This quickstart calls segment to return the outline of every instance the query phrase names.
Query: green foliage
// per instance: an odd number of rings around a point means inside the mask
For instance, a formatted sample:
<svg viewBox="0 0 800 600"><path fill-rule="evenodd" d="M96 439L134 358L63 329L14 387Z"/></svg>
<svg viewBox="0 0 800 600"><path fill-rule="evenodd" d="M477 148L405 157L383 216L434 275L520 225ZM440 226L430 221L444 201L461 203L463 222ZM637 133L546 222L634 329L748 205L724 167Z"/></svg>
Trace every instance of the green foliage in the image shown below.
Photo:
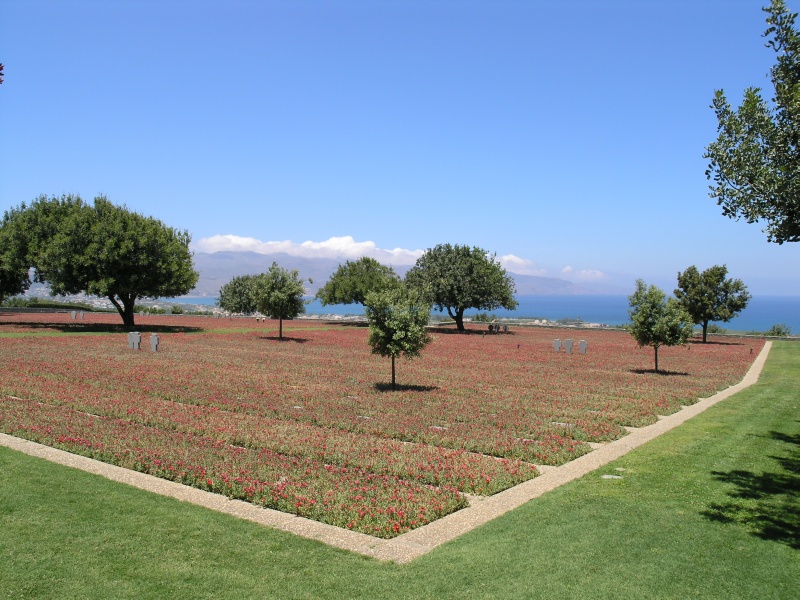
<svg viewBox="0 0 800 600"><path fill-rule="evenodd" d="M759 88L751 87L745 91L742 105L734 111L722 90L716 90L713 105L718 122L718 139L707 147L705 157L711 161L705 175L714 182L709 196L716 198L725 216L736 219L743 218L749 223L765 220L768 240L779 243L800 241L800 161L796 160L800 140L800 37L794 26L796 13L789 13L784 0L773 0L770 6L764 9L768 14L767 45L778 54L777 63L770 71L775 94L770 103L763 99Z"/></svg>
<svg viewBox="0 0 800 600"><path fill-rule="evenodd" d="M640 346L650 346L654 348L655 358L655 371L659 371L658 362L658 350L660 346L672 346L684 344L692 334L692 318L675 298L666 299L665 293L654 285L648 287L642 279L636 281L636 291L629 297L631 325L628 330Z"/></svg>
<svg viewBox="0 0 800 600"><path fill-rule="evenodd" d="M498 317L494 313L490 314L485 312L477 313L472 317L472 322L483 323L488 323L496 321Z"/></svg>
<svg viewBox="0 0 800 600"><path fill-rule="evenodd" d="M133 326L136 299L147 297L173 297L185 294L196 285L198 274L193 268L189 232L176 230L151 217L146 217L114 205L103 196L96 197L92 207L76 196L69 195L58 198L38 197L28 208L24 205L6 214L6 224L19 243L15 247L16 259L35 269L35 281L48 282L52 295L67 295L81 292L107 298L115 306L126 326Z"/></svg>
<svg viewBox="0 0 800 600"><path fill-rule="evenodd" d="M18 222L20 209L14 209L6 211L0 224L0 304L5 298L23 293L29 288L31 282L29 276L29 266L27 260L27 234L24 227Z"/></svg>
<svg viewBox="0 0 800 600"><path fill-rule="evenodd" d="M400 286L368 293L365 299L365 311L369 324L368 344L372 347L372 353L386 357L390 357L392 362L392 388L396 386L395 371L395 357L404 356L408 359L416 358L430 341L426 328L431 310L431 306L417 292Z"/></svg>
<svg viewBox="0 0 800 600"><path fill-rule="evenodd" d="M786 337L791 335L791 327L784 324L774 324L767 332L768 336L782 337Z"/></svg>
<svg viewBox="0 0 800 600"><path fill-rule="evenodd" d="M432 304L440 311L446 310L450 317L454 319L459 331L464 331L463 317L466 309L491 310L499 308L514 309L518 304L512 295L516 292L514 281L500 264L484 250L477 247L444 244L428 250L418 259L415 265L406 275L407 284L416 289Z"/></svg>
<svg viewBox="0 0 800 600"><path fill-rule="evenodd" d="M257 303L254 294L254 283L258 276L254 275L242 275L234 278L220 289L217 305L227 311L233 313L251 314L257 311Z"/></svg>
<svg viewBox="0 0 800 600"><path fill-rule="evenodd" d="M252 282L252 296L258 311L274 319L279 319L279 336L282 340L282 319L292 319L305 312L305 303L302 298L305 293L304 280L300 279L297 270L289 270L279 267L274 261L268 272L255 277Z"/></svg>
<svg viewBox="0 0 800 600"><path fill-rule="evenodd" d="M727 269L725 265L720 266L716 265L700 273L695 266L688 267L683 273L678 273L678 288L674 290L674 294L680 303L690 315L694 323L702 325L703 331L703 343L707 341L708 325L710 321L717 321L728 322L746 307L751 297L742 281L738 279L726 279Z"/></svg>
<svg viewBox="0 0 800 600"><path fill-rule="evenodd" d="M184 314L184 309L179 305L172 305L170 309L171 314L175 314L176 315L180 314Z"/></svg>
<svg viewBox="0 0 800 600"><path fill-rule="evenodd" d="M333 304L365 304L366 295L370 292L399 286L402 282L392 268L381 264L377 260L367 257L363 257L353 262L349 261L339 267L331 276L326 284L318 290L316 297L321 302L323 306Z"/></svg>

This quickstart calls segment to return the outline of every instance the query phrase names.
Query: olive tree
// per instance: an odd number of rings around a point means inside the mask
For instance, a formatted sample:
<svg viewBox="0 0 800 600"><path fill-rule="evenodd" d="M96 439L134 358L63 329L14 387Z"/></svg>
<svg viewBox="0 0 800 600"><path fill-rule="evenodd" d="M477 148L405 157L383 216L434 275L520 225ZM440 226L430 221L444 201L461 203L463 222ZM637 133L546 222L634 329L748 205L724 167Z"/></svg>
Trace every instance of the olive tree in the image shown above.
<svg viewBox="0 0 800 600"><path fill-rule="evenodd" d="M636 290L629 298L629 315L631 319L630 332L640 347L647 346L653 347L655 359L655 371L659 372L658 351L661 346L672 346L684 344L691 337L693 327L692 318L675 298L666 299L666 294L654 285L647 286L643 280L639 279L636 283Z"/></svg>
<svg viewBox="0 0 800 600"><path fill-rule="evenodd" d="M191 238L188 232L177 230L152 217L147 217L113 204L103 196L96 197L92 206L83 202L79 196L65 195L60 198L41 196L28 206L24 204L7 214L4 223L20 236L17 257L25 266L34 268L34 280L48 284L52 295L84 293L106 298L114 305L126 326L133 327L136 300L147 297L171 298L185 294L195 286L199 275L194 269L189 245Z"/></svg>
<svg viewBox="0 0 800 600"><path fill-rule="evenodd" d="M334 272L324 286L318 290L316 297L321 302L323 306L331 304L365 304L366 295L372 291L379 291L387 288L396 287L401 284L401 280L391 267L383 265L373 258L367 257L362 257L355 261L347 261Z"/></svg>
<svg viewBox="0 0 800 600"><path fill-rule="evenodd" d="M710 321L728 322L746 307L751 297L742 281L738 279L726 279L727 267L715 265L700 273L695 266L688 267L683 273L678 273L678 287L673 292L680 303L692 317L693 323L702 325L702 337L704 344L707 340L708 325Z"/></svg>
<svg viewBox="0 0 800 600"><path fill-rule="evenodd" d="M768 241L782 243L800 241L800 162L797 157L800 143L800 36L795 27L796 13L789 13L784 0L773 0L766 9L768 27L764 35L768 40L766 45L777 53L777 61L770 71L774 94L770 102L764 99L759 88L751 87L745 90L742 104L736 109L731 108L723 90L716 90L713 105L718 122L718 138L706 148L706 157L710 162L705 175L715 183L710 188L710 194L722 208L723 215L735 219L744 218L748 223L765 222Z"/></svg>
<svg viewBox="0 0 800 600"><path fill-rule="evenodd" d="M365 299L364 309L369 322L368 344L372 347L372 353L391 358L392 388L396 389L395 359L400 356L410 359L417 357L430 341L426 328L430 314L431 306L416 292L400 286L368 293Z"/></svg>
<svg viewBox="0 0 800 600"><path fill-rule="evenodd" d="M236 276L220 288L217 305L229 312L236 313L253 314L257 309L257 304L254 295L254 284L258 276L254 275Z"/></svg>
<svg viewBox="0 0 800 600"><path fill-rule="evenodd" d="M484 250L478 247L443 244L426 251L417 261L415 265L406 275L407 284L416 289L441 312L447 310L448 315L453 318L459 331L464 331L463 317L466 309L491 310L503 307L512 311L518 304L513 295L516 291L514 281L497 261Z"/></svg>

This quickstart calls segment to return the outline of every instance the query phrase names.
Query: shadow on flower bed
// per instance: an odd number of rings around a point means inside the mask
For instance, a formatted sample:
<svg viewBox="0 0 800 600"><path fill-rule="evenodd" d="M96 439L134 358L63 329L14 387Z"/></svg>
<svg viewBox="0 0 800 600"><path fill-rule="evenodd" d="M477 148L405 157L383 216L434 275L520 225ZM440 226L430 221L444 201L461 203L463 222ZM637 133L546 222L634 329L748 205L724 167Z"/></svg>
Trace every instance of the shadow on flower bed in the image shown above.
<svg viewBox="0 0 800 600"><path fill-rule="evenodd" d="M301 344L308 342L310 340L307 338L291 337L283 336L282 338L276 335L272 336L259 336L259 339L266 340L281 342L293 342Z"/></svg>
<svg viewBox="0 0 800 600"><path fill-rule="evenodd" d="M33 331L51 331L65 333L127 333L134 329L142 333L188 333L203 332L205 328L187 326L167 325L157 325L149 324L130 327L122 324L69 322L70 323L53 323L22 321L6 321L1 325L23 328Z"/></svg>
<svg viewBox="0 0 800 600"><path fill-rule="evenodd" d="M437 386L414 385L408 384L398 384L393 387L391 383L374 383L374 389L381 392L403 391L422 392L431 392L437 390Z"/></svg>
<svg viewBox="0 0 800 600"><path fill-rule="evenodd" d="M468 335L513 335L514 331L490 333L487 326L479 328L471 327L466 327L464 331L455 330L454 323L452 327L440 326L432 326L428 327L428 331L432 333L449 335L447 334Z"/></svg>
<svg viewBox="0 0 800 600"><path fill-rule="evenodd" d="M731 502L710 505L708 509L700 514L713 521L724 523L737 523L744 526L759 538L786 544L794 549L800 549L800 450L800 435L788 435L773 431L769 437L789 445L789 456L771 456L781 468L775 472L765 472L760 474L743 470L724 472L713 471L712 475L719 481L733 485L734 489L728 492Z"/></svg>
<svg viewBox="0 0 800 600"><path fill-rule="evenodd" d="M654 369L631 369L630 372L637 374L653 374L663 376L690 376L690 374L686 372L668 371L669 370L660 369L657 371Z"/></svg>

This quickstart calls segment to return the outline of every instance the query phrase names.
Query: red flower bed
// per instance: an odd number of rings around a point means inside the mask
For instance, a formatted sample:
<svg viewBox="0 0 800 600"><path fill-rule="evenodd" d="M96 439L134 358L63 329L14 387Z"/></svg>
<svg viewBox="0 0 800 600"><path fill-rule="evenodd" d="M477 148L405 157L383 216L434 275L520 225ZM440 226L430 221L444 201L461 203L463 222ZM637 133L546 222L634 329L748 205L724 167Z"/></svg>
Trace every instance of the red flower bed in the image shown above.
<svg viewBox="0 0 800 600"><path fill-rule="evenodd" d="M440 333L417 361L398 363L399 391L387 391L389 362L370 353L364 328L325 325L311 320L284 323L285 342L276 340L277 322L178 316L138 317L136 326L144 333L140 352L129 349L117 316L86 313L84 322L71 320L70 314L0 314L0 431L80 452L273 507L382 536L394 535L464 506L462 492L489 495L537 475L532 464L561 464L591 450L587 442L613 440L625 434L624 426L640 426L739 381L764 343L760 340L738 340L660 349L660 362L667 374L652 373L652 350L638 348L627 333L589 330L518 329L511 335L460 335ZM554 353L552 339L575 336L575 354ZM150 352L147 331L157 331L161 341L158 353ZM577 354L578 337L589 341L589 353ZM292 492L276 500L275 481ZM398 504L396 498L410 493L414 504ZM345 491L364 487L370 495Z"/></svg>

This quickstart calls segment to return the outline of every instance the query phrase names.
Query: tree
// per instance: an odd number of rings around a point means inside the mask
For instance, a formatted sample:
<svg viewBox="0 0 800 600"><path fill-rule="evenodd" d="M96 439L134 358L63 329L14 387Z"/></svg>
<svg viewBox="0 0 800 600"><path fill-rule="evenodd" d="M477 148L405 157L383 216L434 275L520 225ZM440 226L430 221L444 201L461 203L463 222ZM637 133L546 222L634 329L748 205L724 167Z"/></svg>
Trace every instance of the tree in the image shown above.
<svg viewBox="0 0 800 600"><path fill-rule="evenodd" d="M678 288L673 291L679 302L690 315L694 323L702 325L704 344L707 340L708 325L710 321L717 321L728 322L746 307L751 297L742 281L738 279L726 279L727 269L725 265L720 266L716 265L700 273L695 266L688 267L683 273L678 273Z"/></svg>
<svg viewBox="0 0 800 600"><path fill-rule="evenodd" d="M771 5L763 10L769 14L766 20L769 26L764 35L768 40L767 45L778 54L777 63L770 71L775 94L770 103L762 99L760 88L752 87L745 90L742 105L734 111L721 90L716 90L713 105L718 122L718 139L707 147L704 157L710 160L706 176L714 181L710 194L722 208L723 215L736 219L743 218L749 223L765 221L768 241L779 243L800 241L800 86L800 37L794 26L796 13L789 13L784 0L772 0Z"/></svg>
<svg viewBox="0 0 800 600"><path fill-rule="evenodd" d="M672 346L684 344L692 334L693 325L691 317L675 298L666 299L665 293L654 285L648 287L642 279L636 281L636 290L629 298L630 309L629 314L631 321L630 331L639 346L650 346L654 348L655 358L655 371L659 372L658 357L659 346Z"/></svg>
<svg viewBox="0 0 800 600"><path fill-rule="evenodd" d="M11 222L16 211L6 212L0 224L0 304L8 297L23 293L30 287L29 269L26 258L27 237L21 227Z"/></svg>
<svg viewBox="0 0 800 600"><path fill-rule="evenodd" d="M252 275L243 275L235 277L221 288L219 293L218 306L231 313L239 313L250 314L256 312L257 308L257 303L253 293L254 291L254 284L258 276Z"/></svg>
<svg viewBox="0 0 800 600"><path fill-rule="evenodd" d="M391 358L392 372L392 388L396 389L395 360L397 356L404 356L409 360L418 356L430 340L426 328L432 307L416 291L407 289L402 285L368 293L365 299L364 307L369 323L369 333L368 342L372 349L372 353Z"/></svg>
<svg viewBox="0 0 800 600"><path fill-rule="evenodd" d="M331 304L365 304L366 295L370 292L399 286L401 282L400 278L391 267L383 265L373 258L362 257L353 262L347 261L334 272L324 286L318 290L316 297L321 302L323 306Z"/></svg>
<svg viewBox="0 0 800 600"><path fill-rule="evenodd" d="M176 230L151 217L146 217L113 204L102 196L95 198L93 206L86 204L77 195L58 198L39 197L29 206L24 205L7 215L12 231L23 232L24 241L18 251L26 266L35 268L35 281L48 283L52 296L85 293L107 298L116 308L126 326L134 327L134 310L137 299L147 297L175 297L186 293L194 287L199 275L193 268L189 232Z"/></svg>
<svg viewBox="0 0 800 600"><path fill-rule="evenodd" d="M252 292L257 310L273 319L279 319L279 339L283 339L282 332L282 319L292 319L305 312L305 303L302 298L305 292L303 279L299 279L299 275L297 270L290 271L279 266L274 261L267 272L255 277L252 284Z"/></svg>
<svg viewBox="0 0 800 600"><path fill-rule="evenodd" d="M444 244L428 250L418 259L415 265L406 275L406 281L408 285L415 288L441 312L446 309L449 316L454 319L458 330L464 332L463 316L466 309L493 310L502 307L512 311L518 305L512 294L516 292L514 281L494 258L481 248L456 245Z"/></svg>

